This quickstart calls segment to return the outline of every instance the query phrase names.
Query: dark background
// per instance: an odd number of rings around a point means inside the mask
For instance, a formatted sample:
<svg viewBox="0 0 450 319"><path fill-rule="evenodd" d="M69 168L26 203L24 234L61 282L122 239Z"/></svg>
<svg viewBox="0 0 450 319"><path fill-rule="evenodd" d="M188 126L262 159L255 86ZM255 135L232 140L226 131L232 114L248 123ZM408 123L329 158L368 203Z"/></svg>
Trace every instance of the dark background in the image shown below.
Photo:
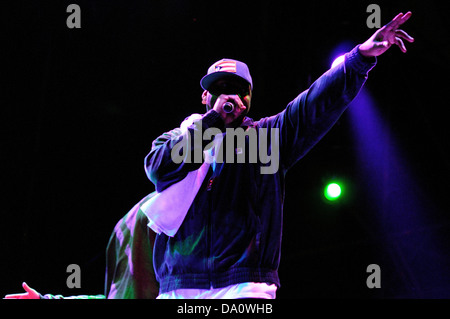
<svg viewBox="0 0 450 319"><path fill-rule="evenodd" d="M91 1L75 1L81 8L81 29L68 29L66 25L68 1L17 1L2 5L2 59L1 148L1 294L20 292L23 280L40 292L68 295L103 293L106 245L116 222L143 197L155 189L144 173L143 161L156 137L177 126L191 113L202 113L200 79L212 63L224 57L242 60L249 65L254 81L254 94L250 116L255 119L275 114L328 69L338 48L350 49L369 38L376 30L366 27L367 7L372 1L312 1L308 2L270 1ZM380 220L387 212L378 210L381 197L370 193L370 186L358 169L351 121L347 111L331 131L288 175L284 215L284 232L280 274L282 284L277 298L450 298L450 221L448 205L449 157L449 131L447 123L450 49L448 39L448 23L442 1L415 1L379 1L383 25L400 12L413 11L413 16L404 27L416 40L405 55L395 46L380 58L365 87L373 98L387 128L394 135L408 174L416 186L404 185L405 189L383 194L404 203L420 199L420 223L400 223L395 229L383 228ZM349 187L343 202L331 205L322 200L322 187L332 177L343 178ZM70 263L81 266L81 289L68 289L66 268ZM366 266L377 263L381 268L381 289L368 289Z"/></svg>

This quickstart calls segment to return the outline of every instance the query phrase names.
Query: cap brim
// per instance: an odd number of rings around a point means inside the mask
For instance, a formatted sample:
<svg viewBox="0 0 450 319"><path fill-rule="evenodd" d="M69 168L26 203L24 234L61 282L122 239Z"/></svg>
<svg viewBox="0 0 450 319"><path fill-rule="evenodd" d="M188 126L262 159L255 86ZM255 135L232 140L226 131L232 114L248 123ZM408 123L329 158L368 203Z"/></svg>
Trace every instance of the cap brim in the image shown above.
<svg viewBox="0 0 450 319"><path fill-rule="evenodd" d="M223 79L230 78L238 80L248 84L249 85L251 85L246 79L233 73L227 72L222 72L218 71L220 72L215 72L207 75L202 78L200 82L201 87L205 90L209 91L213 83L220 79Z"/></svg>

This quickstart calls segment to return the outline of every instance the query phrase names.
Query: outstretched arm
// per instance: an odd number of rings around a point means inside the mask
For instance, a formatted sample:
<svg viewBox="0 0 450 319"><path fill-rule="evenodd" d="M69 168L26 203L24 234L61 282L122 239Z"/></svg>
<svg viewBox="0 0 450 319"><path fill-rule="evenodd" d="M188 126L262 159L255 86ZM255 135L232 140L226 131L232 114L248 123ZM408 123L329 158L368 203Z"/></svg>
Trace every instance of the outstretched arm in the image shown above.
<svg viewBox="0 0 450 319"><path fill-rule="evenodd" d="M303 92L287 106L285 110L272 117L263 119L259 122L262 127L275 127L280 128L280 149L282 156L282 163L286 170L293 165L311 149L333 126L350 103L357 95L367 79L368 73L376 64L376 57L384 53L394 44L400 47L401 51L406 52L403 40L410 42L415 40L404 31L399 29L411 16L411 11L405 14L400 13L390 22L375 32L369 39L345 55L345 62L329 70L311 85L309 89Z"/></svg>
<svg viewBox="0 0 450 319"><path fill-rule="evenodd" d="M414 38L413 38L404 31L398 28L402 25L411 17L412 13L410 11L405 14L399 13L394 19L374 33L374 35L365 42L359 47L360 52L363 56L370 57L375 57L380 55L387 51L391 46L395 44L400 48L403 53L407 52L403 39L411 43L414 42Z"/></svg>

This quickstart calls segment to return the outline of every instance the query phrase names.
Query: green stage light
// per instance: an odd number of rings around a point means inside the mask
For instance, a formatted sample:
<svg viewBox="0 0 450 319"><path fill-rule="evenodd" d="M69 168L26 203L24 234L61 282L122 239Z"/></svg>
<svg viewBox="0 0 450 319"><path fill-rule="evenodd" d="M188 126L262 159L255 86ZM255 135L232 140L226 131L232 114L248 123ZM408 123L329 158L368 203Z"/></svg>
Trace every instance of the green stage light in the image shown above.
<svg viewBox="0 0 450 319"><path fill-rule="evenodd" d="M338 199L342 194L342 188L338 183L334 182L327 184L324 190L324 195L326 199L330 201L334 201Z"/></svg>

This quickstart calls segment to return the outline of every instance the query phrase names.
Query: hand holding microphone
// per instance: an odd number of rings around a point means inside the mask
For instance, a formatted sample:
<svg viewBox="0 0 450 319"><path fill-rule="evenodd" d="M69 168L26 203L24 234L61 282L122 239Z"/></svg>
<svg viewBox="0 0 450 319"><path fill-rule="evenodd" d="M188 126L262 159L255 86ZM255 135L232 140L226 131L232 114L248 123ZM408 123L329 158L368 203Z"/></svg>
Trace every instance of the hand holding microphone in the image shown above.
<svg viewBox="0 0 450 319"><path fill-rule="evenodd" d="M239 95L233 95L221 94L216 100L213 108L216 112L220 114L224 121L226 126L231 123L238 118L244 113L247 108L244 104L242 100L240 99Z"/></svg>

